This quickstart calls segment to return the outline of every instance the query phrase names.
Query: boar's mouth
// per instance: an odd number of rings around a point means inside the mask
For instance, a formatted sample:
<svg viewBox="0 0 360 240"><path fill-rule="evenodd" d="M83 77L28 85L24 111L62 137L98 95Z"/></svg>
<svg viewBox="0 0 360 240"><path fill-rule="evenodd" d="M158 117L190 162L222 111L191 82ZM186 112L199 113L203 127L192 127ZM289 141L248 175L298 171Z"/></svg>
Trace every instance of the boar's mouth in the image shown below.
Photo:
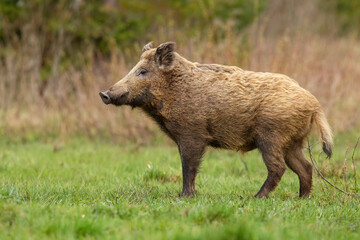
<svg viewBox="0 0 360 240"><path fill-rule="evenodd" d="M118 106L126 104L128 96L129 93L127 92L123 94L119 95L110 94L112 93L108 90L109 91L101 92L99 94L102 100L105 104L112 104Z"/></svg>
<svg viewBox="0 0 360 240"><path fill-rule="evenodd" d="M128 98L129 92L126 92L126 93L119 95L115 96L111 96L111 95L110 93L111 104L118 106L120 106L126 104L127 104L127 100Z"/></svg>
<svg viewBox="0 0 360 240"><path fill-rule="evenodd" d="M129 92L126 92L122 94L114 94L114 92L110 91L100 92L99 94L102 100L105 104L112 104L118 106L125 105L129 105L133 108L137 107L141 107L152 106L152 104L154 97L150 90L147 88L139 94L135 96L129 98Z"/></svg>

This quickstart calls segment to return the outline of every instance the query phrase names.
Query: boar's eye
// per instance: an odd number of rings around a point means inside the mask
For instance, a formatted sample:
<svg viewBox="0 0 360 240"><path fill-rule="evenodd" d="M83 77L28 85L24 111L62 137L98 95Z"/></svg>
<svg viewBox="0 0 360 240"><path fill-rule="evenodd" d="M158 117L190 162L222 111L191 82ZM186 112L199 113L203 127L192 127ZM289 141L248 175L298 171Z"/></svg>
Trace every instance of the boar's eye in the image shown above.
<svg viewBox="0 0 360 240"><path fill-rule="evenodd" d="M143 68L139 68L141 69L138 69L136 75L139 76L143 76L149 71Z"/></svg>

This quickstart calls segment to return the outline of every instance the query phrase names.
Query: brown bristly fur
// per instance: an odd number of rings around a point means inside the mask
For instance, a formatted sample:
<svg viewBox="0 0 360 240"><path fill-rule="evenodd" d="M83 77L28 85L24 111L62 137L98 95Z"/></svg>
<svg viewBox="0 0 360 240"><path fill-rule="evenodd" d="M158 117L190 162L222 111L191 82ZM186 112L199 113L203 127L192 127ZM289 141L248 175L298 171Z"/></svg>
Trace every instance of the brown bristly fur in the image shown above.
<svg viewBox="0 0 360 240"><path fill-rule="evenodd" d="M133 107L139 107L155 120L161 128L178 146L182 162L183 174L183 188L182 195L190 196L195 193L195 178L206 146L245 152L258 148L261 153L268 171L268 177L255 197L268 197L269 193L276 187L286 169L286 165L298 175L300 183L300 197L306 197L310 195L312 183L312 166L305 158L302 151L304 138L308 136L314 123L318 126L325 153L330 157L332 141L331 132L320 103L311 93L300 87L296 81L282 74L247 71L237 67L214 64L202 64L191 62L175 52L175 42L162 43L158 48L150 48L151 44L145 46L144 51L137 65L121 80L107 91L113 105L129 105Z"/></svg>

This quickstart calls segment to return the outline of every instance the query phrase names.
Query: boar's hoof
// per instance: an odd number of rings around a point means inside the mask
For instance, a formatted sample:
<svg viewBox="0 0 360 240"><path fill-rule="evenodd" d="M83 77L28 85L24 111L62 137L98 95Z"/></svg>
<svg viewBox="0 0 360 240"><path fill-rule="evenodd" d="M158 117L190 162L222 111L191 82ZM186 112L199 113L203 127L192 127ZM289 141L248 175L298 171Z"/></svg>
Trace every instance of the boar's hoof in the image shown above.
<svg viewBox="0 0 360 240"><path fill-rule="evenodd" d="M190 197L190 198L195 195L196 191L192 192L186 191L184 192L183 190L182 194L181 192L179 196L182 197Z"/></svg>
<svg viewBox="0 0 360 240"><path fill-rule="evenodd" d="M310 197L310 193L308 193L306 194L298 196L303 199L309 199Z"/></svg>
<svg viewBox="0 0 360 240"><path fill-rule="evenodd" d="M269 197L269 195L267 194L258 193L253 197L255 198L264 199Z"/></svg>

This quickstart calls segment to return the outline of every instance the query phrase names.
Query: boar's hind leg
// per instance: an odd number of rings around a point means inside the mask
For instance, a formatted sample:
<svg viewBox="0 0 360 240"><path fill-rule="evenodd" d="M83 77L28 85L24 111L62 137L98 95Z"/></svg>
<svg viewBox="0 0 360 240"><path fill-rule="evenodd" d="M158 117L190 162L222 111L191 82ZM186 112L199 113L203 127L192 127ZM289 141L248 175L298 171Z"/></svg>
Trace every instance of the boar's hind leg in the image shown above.
<svg viewBox="0 0 360 240"><path fill-rule="evenodd" d="M270 144L262 144L258 146L258 147L262 154L263 158L263 159L268 170L268 174L267 178L259 191L255 196L256 197L261 198L268 197L269 193L275 189L286 169L283 156L282 151L278 150L275 146L271 146Z"/></svg>
<svg viewBox="0 0 360 240"><path fill-rule="evenodd" d="M183 181L183 188L182 192L180 196L192 196L195 192L195 180L201 160L205 148L205 144L201 140L187 139L178 143L179 151L181 158L182 163Z"/></svg>
<svg viewBox="0 0 360 240"><path fill-rule="evenodd" d="M304 198L308 198L310 195L312 184L312 167L311 163L307 161L303 154L302 149L302 142L295 144L293 148L289 149L287 154L285 158L286 163L291 170L295 172L298 176L300 184L300 191L299 196Z"/></svg>

